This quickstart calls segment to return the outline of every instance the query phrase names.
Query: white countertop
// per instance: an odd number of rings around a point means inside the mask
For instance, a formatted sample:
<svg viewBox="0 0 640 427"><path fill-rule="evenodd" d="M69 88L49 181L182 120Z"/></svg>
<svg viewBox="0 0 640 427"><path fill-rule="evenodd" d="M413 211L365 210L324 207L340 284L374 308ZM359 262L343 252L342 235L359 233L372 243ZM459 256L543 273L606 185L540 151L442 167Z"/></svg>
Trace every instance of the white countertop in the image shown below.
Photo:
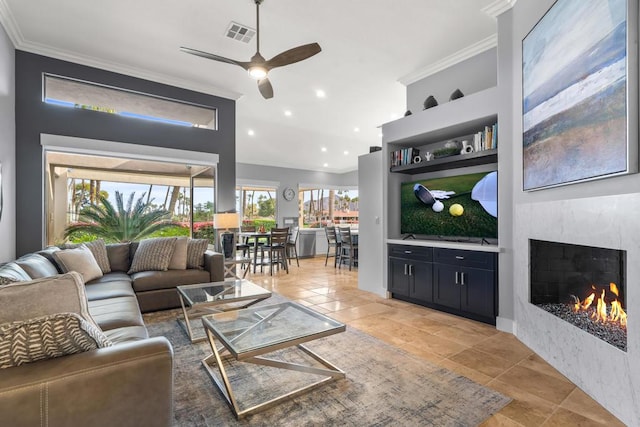
<svg viewBox="0 0 640 427"><path fill-rule="evenodd" d="M470 250L484 252L492 252L497 253L501 252L501 248L497 245L463 242L452 242L450 241L409 239L405 240L399 239L387 239L387 244L393 244L413 246L433 247L464 250Z"/></svg>

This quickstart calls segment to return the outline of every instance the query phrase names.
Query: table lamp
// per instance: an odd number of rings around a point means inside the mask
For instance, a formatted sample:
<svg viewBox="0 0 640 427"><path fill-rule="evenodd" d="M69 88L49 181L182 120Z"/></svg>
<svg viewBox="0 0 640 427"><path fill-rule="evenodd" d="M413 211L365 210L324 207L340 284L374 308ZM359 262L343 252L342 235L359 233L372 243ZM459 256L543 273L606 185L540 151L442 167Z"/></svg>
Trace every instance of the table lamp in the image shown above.
<svg viewBox="0 0 640 427"><path fill-rule="evenodd" d="M220 246L225 258L231 258L233 255L234 232L229 232L229 229L234 229L238 228L240 219L238 213L219 213L214 215L214 225L217 230L221 230L219 237Z"/></svg>

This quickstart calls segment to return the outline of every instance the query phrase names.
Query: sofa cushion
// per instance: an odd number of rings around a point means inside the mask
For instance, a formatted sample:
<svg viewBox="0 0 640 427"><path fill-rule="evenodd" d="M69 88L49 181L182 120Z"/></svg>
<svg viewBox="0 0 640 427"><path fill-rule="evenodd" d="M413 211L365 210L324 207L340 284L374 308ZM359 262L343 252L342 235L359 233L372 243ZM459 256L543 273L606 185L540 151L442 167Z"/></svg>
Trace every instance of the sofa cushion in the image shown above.
<svg viewBox="0 0 640 427"><path fill-rule="evenodd" d="M128 272L130 274L142 271L167 271L175 245L176 237L173 238L159 238L147 239L140 241Z"/></svg>
<svg viewBox="0 0 640 427"><path fill-rule="evenodd" d="M25 270L20 267L19 265L14 262L10 262L0 266L0 277L11 279L14 281L28 281L32 280L32 279Z"/></svg>
<svg viewBox="0 0 640 427"><path fill-rule="evenodd" d="M35 253L31 254L28 254L21 257L15 261L32 279L36 279L46 277L58 275L58 268L43 256Z"/></svg>
<svg viewBox="0 0 640 427"><path fill-rule="evenodd" d="M22 281L0 287L0 324L10 322L19 321L61 313L77 313L90 323L96 324L89 312L85 290L81 276L76 272L29 281Z"/></svg>
<svg viewBox="0 0 640 427"><path fill-rule="evenodd" d="M57 260L59 267L65 272L75 271L81 274L85 282L90 281L102 276L103 274L92 253L86 246L83 245L77 248L58 251L53 253L53 257Z"/></svg>
<svg viewBox="0 0 640 427"><path fill-rule="evenodd" d="M188 237L178 237L176 240L174 249L169 265L168 270L183 270L187 268L187 251Z"/></svg>
<svg viewBox="0 0 640 427"><path fill-rule="evenodd" d="M133 282L133 289L137 292L141 292L154 290L174 288L178 285L200 283L205 283L210 281L209 271L193 269L187 269L185 270L170 270L162 272L148 271L135 273L131 275Z"/></svg>
<svg viewBox="0 0 640 427"><path fill-rule="evenodd" d="M135 296L130 280L124 281L109 281L103 282L95 281L85 284L85 290L88 301L92 301L120 297Z"/></svg>
<svg viewBox="0 0 640 427"><path fill-rule="evenodd" d="M0 324L0 368L6 368L18 366L26 363L78 353L112 345L111 341L94 325L88 322L76 313L60 313L52 315L44 316L31 319Z"/></svg>
<svg viewBox="0 0 640 427"><path fill-rule="evenodd" d="M103 274L109 273L111 270L110 264L106 247L105 243L103 239L98 239L93 241L85 243L85 245L92 253Z"/></svg>
<svg viewBox="0 0 640 427"><path fill-rule="evenodd" d="M100 283L104 283L112 281L123 281L131 283L131 279L129 275L124 272L112 272L105 274L101 277L95 279L89 282L85 283L85 285Z"/></svg>
<svg viewBox="0 0 640 427"><path fill-rule="evenodd" d="M41 255L51 262L56 268L58 272L58 274L62 274L64 273L53 256L53 253L61 250L59 247L55 246L49 246L35 253Z"/></svg>
<svg viewBox="0 0 640 427"><path fill-rule="evenodd" d="M128 326L105 331L104 333L109 340L115 344L131 341L137 341L149 338L146 327L141 326Z"/></svg>
<svg viewBox="0 0 640 427"><path fill-rule="evenodd" d="M197 269L202 269L204 266L204 252L207 250L209 242L207 239L189 239L187 246L187 268L190 269L196 268Z"/></svg>
<svg viewBox="0 0 640 427"><path fill-rule="evenodd" d="M130 267L130 257L129 253L130 249L130 245L127 241L126 243L120 243L110 244L106 245L106 248L110 266L111 271L113 272L117 271L126 273Z"/></svg>
<svg viewBox="0 0 640 427"><path fill-rule="evenodd" d="M139 307L136 298L132 296L126 296L97 300L89 301L88 304L91 315L100 328L105 331L128 326L144 326L143 320L141 316Z"/></svg>

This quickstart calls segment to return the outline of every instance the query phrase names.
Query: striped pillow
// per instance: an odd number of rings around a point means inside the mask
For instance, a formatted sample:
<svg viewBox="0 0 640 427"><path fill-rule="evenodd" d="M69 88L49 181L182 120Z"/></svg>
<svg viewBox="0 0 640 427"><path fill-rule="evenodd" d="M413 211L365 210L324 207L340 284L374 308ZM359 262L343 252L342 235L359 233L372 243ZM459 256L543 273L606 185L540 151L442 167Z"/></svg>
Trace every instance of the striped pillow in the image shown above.
<svg viewBox="0 0 640 427"><path fill-rule="evenodd" d="M91 251L93 255L103 274L111 272L110 262L108 256L105 242L102 238L94 241L84 243L87 248Z"/></svg>
<svg viewBox="0 0 640 427"><path fill-rule="evenodd" d="M187 246L187 269L203 269L204 265L204 252L207 250L209 242L207 239L189 239Z"/></svg>
<svg viewBox="0 0 640 427"><path fill-rule="evenodd" d="M159 238L147 239L140 241L133 258L128 274L131 274L142 271L167 271L175 247L176 237L172 238Z"/></svg>
<svg viewBox="0 0 640 427"><path fill-rule="evenodd" d="M52 315L32 319L7 323L0 325L0 369L18 366L23 364L87 351L112 345L103 332L76 313L60 313Z"/></svg>

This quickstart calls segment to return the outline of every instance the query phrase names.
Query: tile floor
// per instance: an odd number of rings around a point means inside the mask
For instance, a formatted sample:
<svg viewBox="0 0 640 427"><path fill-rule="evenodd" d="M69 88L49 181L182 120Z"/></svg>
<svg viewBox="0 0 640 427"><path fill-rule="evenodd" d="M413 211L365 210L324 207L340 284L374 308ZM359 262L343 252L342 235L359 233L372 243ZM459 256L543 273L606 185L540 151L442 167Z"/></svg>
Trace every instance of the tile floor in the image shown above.
<svg viewBox="0 0 640 427"><path fill-rule="evenodd" d="M350 272L348 268L334 269L331 258L328 266L324 267L324 257L300 260L300 267L292 265L289 274L282 270L270 276L268 271L248 274L247 279L376 337L426 360L449 369L511 397L513 401L481 426L486 427L505 426L625 426L621 422L528 348L511 335L497 330L492 326L396 300L385 299L357 288L357 268Z"/></svg>

